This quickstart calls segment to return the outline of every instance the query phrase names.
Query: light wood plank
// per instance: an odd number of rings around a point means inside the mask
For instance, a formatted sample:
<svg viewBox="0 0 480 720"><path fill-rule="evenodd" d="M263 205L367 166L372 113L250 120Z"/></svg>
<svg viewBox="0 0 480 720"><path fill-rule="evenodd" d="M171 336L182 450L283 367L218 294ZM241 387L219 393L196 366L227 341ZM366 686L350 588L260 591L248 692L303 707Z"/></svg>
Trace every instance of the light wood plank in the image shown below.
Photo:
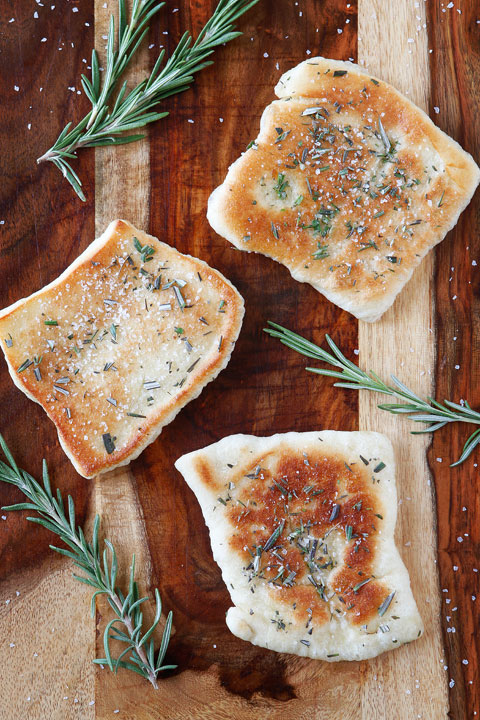
<svg viewBox="0 0 480 720"><path fill-rule="evenodd" d="M17 574L10 580L2 583L0 607L0 649L2 660L2 681L0 685L0 719L7 720L22 718L61 720L72 720L81 716L85 720L91 720L94 716L94 674L93 658L95 641L94 624L89 615L90 593L73 579L71 564L52 555L41 566Z"/></svg>
<svg viewBox="0 0 480 720"><path fill-rule="evenodd" d="M365 392L360 396L359 419L361 428L385 432L392 440L396 449L399 510L397 541L410 574L413 589L426 629L423 639L394 653L388 654L370 662L367 667L362 698L364 719L390 717L393 709L400 718L445 718L448 709L447 676L443 668L443 656L440 621L440 601L436 560L436 543L434 493L426 459L429 436L412 436L410 423L377 409L378 397ZM433 258L431 254L424 261L390 311L376 324L359 323L359 359L362 367L373 369L385 379L393 372L415 391L423 395L432 394L435 349L434 345L432 293ZM394 3L377 0L359 0L358 37L358 60L373 73L395 85L420 107L427 109L430 84L428 65L428 40L425 28L425 7L423 2L414 3L410 0L398 0Z"/></svg>
<svg viewBox="0 0 480 720"><path fill-rule="evenodd" d="M148 138L137 143L109 148L97 148L95 160L95 235L100 235L112 219L121 218L128 220L140 228L148 230L149 223L150 174ZM115 544L123 574L119 579L120 585L129 571L133 552L136 557L136 576L140 583L142 591L149 592L151 565L145 534L141 508L138 501L133 474L128 466L96 478L95 485L95 498L96 510L102 517L102 533ZM112 717L113 709L125 707L130 690L129 675L122 671L120 676L114 676L107 670L99 669L96 679L96 717ZM115 0L96 0L95 5L95 46L101 50L105 49L105 42L110 14L117 14L118 4ZM149 73L148 49L144 43L129 67L129 86L133 87ZM97 616L102 632L97 641L97 654L103 657L103 627L112 610L104 603L99 603ZM148 693L148 685L139 678L138 683L144 685Z"/></svg>

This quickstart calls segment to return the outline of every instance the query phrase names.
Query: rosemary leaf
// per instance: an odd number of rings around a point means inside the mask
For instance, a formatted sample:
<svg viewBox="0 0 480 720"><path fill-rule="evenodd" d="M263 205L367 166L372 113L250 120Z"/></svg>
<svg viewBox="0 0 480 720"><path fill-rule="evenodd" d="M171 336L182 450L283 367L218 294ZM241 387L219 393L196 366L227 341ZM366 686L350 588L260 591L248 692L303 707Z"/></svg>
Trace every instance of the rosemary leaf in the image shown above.
<svg viewBox="0 0 480 720"><path fill-rule="evenodd" d="M72 123L67 124L52 147L37 159L37 163L49 161L54 163L71 185L82 201L86 199L82 189L82 182L73 169L70 161L76 159L78 151L82 148L124 144L143 139L143 134L124 134L166 117L168 113L154 110L165 98L188 89L193 81L193 75L213 63L208 58L215 48L232 40L242 34L234 29L236 20L258 2L258 0L220 0L212 15L194 42L189 32L185 32L172 54L162 67L165 50L160 53L149 77L145 78L135 87L129 91L125 80L119 88L119 81L148 31L148 22L166 3L155 0L133 0L129 21L127 22L126 0L119 0L119 14L116 31L114 15L111 15L107 44L105 70L101 76L98 55L95 48L92 52L91 78L81 75L82 87L92 106L86 116L72 129Z"/></svg>
<svg viewBox="0 0 480 720"><path fill-rule="evenodd" d="M423 399L414 393L397 378L391 375L392 385L387 385L372 371L366 372L347 359L327 334L326 339L332 354L299 335L273 322L268 321L269 328L263 329L267 334L278 339L285 345L303 355L323 362L339 370L307 367L306 370L318 374L333 377L343 381L334 383L335 387L359 390L363 389L383 394L400 400L400 403L389 403L379 404L378 408L394 414L406 414L409 420L428 424L426 429L411 432L417 434L428 432L434 432L449 423L459 422L480 425L480 413L472 409L468 402L463 405L446 400L443 404L431 398ZM480 443L480 429L477 429L466 441L459 459L450 466L454 467L463 463Z"/></svg>
<svg viewBox="0 0 480 720"><path fill-rule="evenodd" d="M150 639L160 620L162 607L159 591L155 589L156 612L153 624L145 632L143 628L143 616L138 607L148 598L138 598L138 588L135 578L135 556L133 556L130 572L129 590L126 598L115 584L118 570L117 554L111 542L104 539L105 548L101 556L99 549L100 516L95 517L91 542L87 542L81 528L76 525L74 501L69 495L67 501L68 517L65 511L65 505L59 489L53 495L45 461L43 465L43 486L24 470L19 469L3 438L0 433L0 445L8 463L0 461L0 481L14 485L26 496L28 502L2 507L4 511L23 510L35 510L39 516L26 519L43 526L56 535L68 546L70 550L50 545L51 549L71 559L86 574L73 576L76 580L94 588L91 603L92 617L95 611L95 598L104 593L116 617L109 621L104 632L104 647L106 658L94 660L95 664L104 663L115 673L119 667L133 670L143 676L157 689L158 676L161 671L175 669L176 665L162 665L171 634L172 612L168 613L156 662L154 656L154 644ZM110 651L110 639L115 639L125 643L126 647L118 658L113 658ZM121 659L128 654L128 662Z"/></svg>

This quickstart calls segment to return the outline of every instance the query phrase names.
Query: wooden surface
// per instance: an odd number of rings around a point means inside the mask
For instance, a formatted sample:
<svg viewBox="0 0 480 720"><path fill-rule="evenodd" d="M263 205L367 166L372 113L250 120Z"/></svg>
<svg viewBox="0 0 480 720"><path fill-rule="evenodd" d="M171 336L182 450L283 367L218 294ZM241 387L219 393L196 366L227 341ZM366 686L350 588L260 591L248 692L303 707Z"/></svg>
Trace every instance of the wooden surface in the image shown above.
<svg viewBox="0 0 480 720"><path fill-rule="evenodd" d="M351 357L358 348L360 363L383 373L394 371L417 390L479 404L478 311L480 254L478 193L456 228L418 272L391 312L373 328L360 325L267 258L239 253L210 229L204 216L208 194L224 177L227 167L256 135L260 113L272 97L278 74L307 57L306 51L340 59L357 58L431 112L434 120L480 159L478 26L474 1L463 1L461 14L439 2L361 0L347 4L339 0L263 0L240 22L244 35L216 53L214 66L202 72L191 90L164 103L171 115L150 128L148 140L127 147L83 153L78 165L89 201L82 205L53 167L35 167L35 158L50 145L67 120L80 118L88 105L74 90L94 42L101 48L112 0L84 0L81 4L62 0L54 6L12 2L1 21L2 152L0 306L38 289L58 275L112 218L121 215L184 251L197 255L228 275L246 299L246 319L230 364L130 467L93 482L78 477L58 446L55 431L41 410L15 389L1 360L2 431L23 467L38 475L42 456L47 456L56 484L75 497L80 521L91 519L95 508L103 513L105 532L120 547L126 568L135 550L146 589L159 585L165 608L174 610L174 633L168 658L180 667L163 680L157 694L143 681L123 671L116 677L91 665L95 642L104 627L105 607L99 606L96 621L88 618L88 593L70 578L69 564L51 556L47 531L28 525L19 513L0 520L0 662L0 719L128 718L169 720L281 718L352 720L466 718L480 714L478 629L480 594L477 568L480 508L475 485L478 455L458 469L448 469L448 461L458 454L467 429L445 429L437 433L424 458L430 438L411 438L406 423L377 411L374 398L332 388L329 380L304 373L305 361L261 333L267 319L273 319L319 341L327 331ZM420 641L370 662L330 665L264 651L231 636L223 620L230 598L211 555L208 534L195 499L172 466L177 456L234 432L264 433L321 428L354 430L359 427L384 430L392 438L400 460L398 540L428 632ZM164 44L169 53L186 26L197 32L209 15L213 2L183 2L160 11L134 72L141 78ZM1 486L0 501L5 505L19 496Z"/></svg>
<svg viewBox="0 0 480 720"><path fill-rule="evenodd" d="M3 3L0 14L1 111L0 270L0 305L4 307L55 279L89 243L94 234L94 156L88 152L80 159L78 171L86 181L88 203L79 203L53 166L37 167L35 161L42 148L51 147L61 128L73 117L80 118L88 109L87 99L66 87L79 88L79 73L93 45L93 8L84 2L74 14L69 3L39 5L22 2ZM46 531L25 521L24 514L0 514L0 662L2 666L0 688L0 720L92 717L94 694L94 667L91 662L95 648L95 627L89 617L89 593L71 577L71 567L60 558L53 556L47 545L53 540ZM1 430L21 466L39 477L42 457L46 457L54 480L65 494L73 493L80 523L91 513L92 485L79 477L61 450L54 428L41 408L15 390L2 357L0 370ZM0 505L17 502L19 494L3 484L0 490Z"/></svg>
<svg viewBox="0 0 480 720"><path fill-rule="evenodd" d="M448 458L459 455L467 433L449 429L435 437L427 457L435 479L438 521L438 558L441 594L441 615L446 671L450 686L450 707L453 718L480 717L480 640L478 631L480 616L480 497L477 490L480 453L464 465L452 469L448 468ZM437 250L434 279L437 352L435 374L437 397L468 398L472 405L478 408L480 404L480 314L480 194L478 190L469 208L449 237ZM428 5L429 44L433 51L430 57L432 84L430 111L440 127L454 137L479 160L480 156L480 59L478 52L480 30L478 4L464 1L461 16L456 13L443 13L438 5L433 3Z"/></svg>
<svg viewBox="0 0 480 720"><path fill-rule="evenodd" d="M426 630L422 643L414 643L401 649L403 657L379 657L369 664L368 691L375 697L376 717L388 717L389 709L401 700L399 717L412 718L421 713L426 718L444 718L448 710L447 679L441 663L442 655L436 549L435 516L433 490L425 452L430 442L429 435L411 436L409 422L377 410L378 396L363 391L359 399L359 423L361 428L384 432L393 440L396 452L399 507L396 537L402 557L409 571L412 587ZM375 324L359 323L358 343L360 366L374 369L381 377L388 378L391 372L422 396L432 395L435 351L435 340L433 332L432 279L433 257L431 253L423 262L389 311ZM410 0L398 0L388 8L382 0L360 0L358 8L358 60L373 73L392 83L423 109L427 110L430 85L427 36L425 32L416 33L416 28L425 22L425 8L423 2L417 9ZM379 684L383 687L380 694L375 692Z"/></svg>

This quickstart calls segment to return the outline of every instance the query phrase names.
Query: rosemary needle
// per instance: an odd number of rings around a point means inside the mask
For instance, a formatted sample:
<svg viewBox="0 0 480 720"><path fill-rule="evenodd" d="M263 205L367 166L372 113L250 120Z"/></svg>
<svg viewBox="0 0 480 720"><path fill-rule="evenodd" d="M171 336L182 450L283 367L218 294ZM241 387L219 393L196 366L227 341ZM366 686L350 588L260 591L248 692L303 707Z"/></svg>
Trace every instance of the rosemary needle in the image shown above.
<svg viewBox="0 0 480 720"><path fill-rule="evenodd" d="M155 589L155 617L150 628L144 632L141 606L148 598L140 598L135 577L135 555L132 560L127 595L123 594L116 584L118 561L116 552L110 540L104 539L105 549L101 555L99 548L100 516L95 517L91 543L87 542L83 530L76 525L73 497L68 496L66 513L63 499L59 489L53 494L45 461L43 463L43 486L24 470L19 469L3 438L0 433L0 445L8 463L0 461L0 481L14 485L27 497L28 501L1 508L6 511L21 510L35 511L38 516L26 518L30 521L42 525L60 538L69 549L49 545L51 549L72 559L84 575L74 575L74 578L94 589L91 604L92 618L95 612L95 598L104 594L116 617L108 622L104 632L105 658L93 660L98 664L106 664L114 673L121 667L133 671L148 679L156 690L159 673L177 666L163 664L170 638L172 622L172 611L168 614L159 649L155 657L153 634L161 618L162 604L158 589ZM123 642L125 647L118 658L113 658L110 649L111 638Z"/></svg>
<svg viewBox="0 0 480 720"><path fill-rule="evenodd" d="M373 372L365 372L345 357L330 337L326 334L326 340L332 352L332 354L299 335L269 320L269 328L263 329L267 334L278 339L286 346L308 357L325 362L339 370L307 367L310 372L340 379L334 386L351 389L363 389L380 393L399 399L401 403L388 403L377 405L381 409L394 414L406 414L410 420L428 424L424 430L411 431L415 434L434 432L449 423L459 422L480 425L480 413L472 409L468 402L463 405L446 400L442 404L431 398L421 399L392 374L391 378L393 385L387 385ZM463 463L480 443L480 429L476 429L466 441L459 459L450 466L454 467Z"/></svg>
<svg viewBox="0 0 480 720"><path fill-rule="evenodd" d="M105 71L101 77L98 55L95 48L92 52L91 79L81 76L82 87L92 106L86 116L71 130L72 123L68 123L51 148L37 159L37 163L52 161L72 186L81 200L85 201L81 180L72 167L71 160L77 159L77 153L81 148L131 143L141 139L145 135L125 134L167 116L169 112L158 112L154 109L165 98L188 89L195 73L213 63L208 58L217 46L224 44L240 35L234 28L235 21L259 0L220 0L213 13L194 42L189 32L185 32L171 56L161 68L165 50L161 51L149 76L128 92L126 80L119 86L120 79L148 31L148 22L166 3L155 0L133 0L129 21L127 22L126 0L119 0L117 43L115 43L115 19L111 14L107 45Z"/></svg>

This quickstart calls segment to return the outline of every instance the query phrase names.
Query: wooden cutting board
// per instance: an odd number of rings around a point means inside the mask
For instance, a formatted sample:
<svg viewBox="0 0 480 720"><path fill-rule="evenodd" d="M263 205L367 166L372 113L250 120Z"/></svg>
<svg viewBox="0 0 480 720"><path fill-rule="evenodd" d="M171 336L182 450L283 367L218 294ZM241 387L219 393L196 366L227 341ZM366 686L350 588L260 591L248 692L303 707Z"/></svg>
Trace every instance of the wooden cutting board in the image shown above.
<svg viewBox="0 0 480 720"><path fill-rule="evenodd" d="M261 111L273 98L273 87L281 72L313 54L357 60L407 94L479 160L480 154L478 20L474 2L456 2L453 8L436 1L263 0L240 21L244 35L216 53L214 66L201 72L191 90L164 103L171 115L150 128L147 140L130 146L84 153L76 166L85 183L87 203L81 203L53 167L35 167L35 158L50 146L67 120L81 118L88 106L77 90L93 44L101 49L113 0L60 1L56 5L13 3L1 23L3 98L0 285L2 307L54 279L114 217L123 217L218 268L233 281L247 301L245 324L228 368L164 430L160 438L128 467L93 482L78 477L59 448L54 428L41 411L14 388L1 360L2 431L21 465L38 476L43 456L47 457L55 484L75 497L79 522L90 522L95 511L102 513L104 532L118 546L126 568L134 551L145 590L160 587L165 610L174 610L174 633L168 657L180 667L162 681L158 692L123 670L115 677L90 663L96 652L103 655L101 636L108 611L100 605L95 619L88 618L89 594L71 578L71 567L48 551L49 533L13 513L0 520L0 657L0 719L138 718L167 720L286 719L352 720L470 718L479 712L478 578L479 504L475 486L478 455L456 470L447 466L460 452L467 429L443 429L434 438L410 435L408 423L376 409L376 397L333 389L328 379L306 374L304 360L261 333L270 318L321 342L327 331L347 354L386 377L392 371L419 393L479 402L479 331L480 202L477 196L433 257L424 262L391 311L372 327L357 322L306 286L295 283L285 269L264 257L239 253L209 228L205 218L206 199L232 162L256 134ZM230 600L211 554L208 535L196 500L172 465L177 456L236 432L261 433L318 429L378 429L390 435L397 452L400 509L396 536L426 628L423 639L370 662L329 664L276 654L249 645L229 634L223 619ZM211 13L213 2L189 2L166 6L153 21L149 39L133 70L142 78L164 45L170 54L185 27L197 33ZM2 505L18 499L14 490L0 486Z"/></svg>

